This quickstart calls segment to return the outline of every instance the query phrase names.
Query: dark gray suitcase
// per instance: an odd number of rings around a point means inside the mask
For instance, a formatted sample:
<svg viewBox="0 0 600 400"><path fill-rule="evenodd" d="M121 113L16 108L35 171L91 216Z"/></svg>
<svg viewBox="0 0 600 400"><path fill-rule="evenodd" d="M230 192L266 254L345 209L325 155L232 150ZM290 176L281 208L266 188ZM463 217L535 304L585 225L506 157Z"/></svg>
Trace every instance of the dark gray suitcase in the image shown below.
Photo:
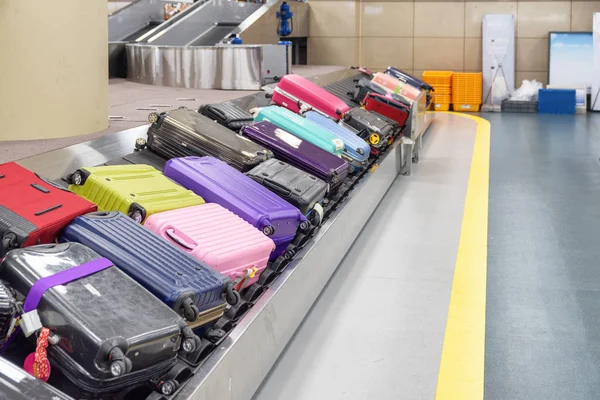
<svg viewBox="0 0 600 400"><path fill-rule="evenodd" d="M78 243L62 243L33 246L10 251L0 265L0 278L8 282L18 293L26 298L23 307L25 312L36 309L43 327L48 328L59 340L58 344L49 346L47 352L52 367L57 369L83 393L108 394L161 377L176 365L179 352L192 352L202 343L180 316L108 261L89 248ZM66 283L56 286L56 280L46 292L39 289L32 290L40 280L49 278L60 281L64 274L76 274L98 262L109 264L105 269L95 270L82 277L67 277Z"/></svg>
<svg viewBox="0 0 600 400"><path fill-rule="evenodd" d="M311 213L316 205L321 203L327 194L329 187L327 183L320 179L282 161L275 159L271 159L264 162L247 173L247 175L265 187L278 195L299 209L303 214L312 219Z"/></svg>
<svg viewBox="0 0 600 400"><path fill-rule="evenodd" d="M356 84L361 77L367 77L369 76L361 72L356 74L331 83L324 86L323 88L330 93L336 96L342 100L351 108L360 107L360 104L354 101L352 97L353 92L355 88Z"/></svg>
<svg viewBox="0 0 600 400"><path fill-rule="evenodd" d="M0 357L0 399L7 400L74 400L65 394L46 383L40 380L35 378L17 366Z"/></svg>
<svg viewBox="0 0 600 400"><path fill-rule="evenodd" d="M240 171L245 172L266 160L273 157L273 153L248 139L204 116L192 110L183 107L159 114L151 113L149 119L152 124L148 131L148 138L147 145L149 149L167 159L190 156L210 156L220 159Z"/></svg>
<svg viewBox="0 0 600 400"><path fill-rule="evenodd" d="M388 118L377 113L360 108L355 108L348 111L340 122L344 126L349 127L357 131L361 137L367 141L371 146L372 150L371 155L374 156L378 155L380 151L384 149L392 138L400 132L400 127L396 122Z"/></svg>
<svg viewBox="0 0 600 400"><path fill-rule="evenodd" d="M224 103L208 104L200 106L198 112L226 127L234 131L238 132L245 126L253 123L253 116L248 112L239 107L233 103L229 102L222 102Z"/></svg>

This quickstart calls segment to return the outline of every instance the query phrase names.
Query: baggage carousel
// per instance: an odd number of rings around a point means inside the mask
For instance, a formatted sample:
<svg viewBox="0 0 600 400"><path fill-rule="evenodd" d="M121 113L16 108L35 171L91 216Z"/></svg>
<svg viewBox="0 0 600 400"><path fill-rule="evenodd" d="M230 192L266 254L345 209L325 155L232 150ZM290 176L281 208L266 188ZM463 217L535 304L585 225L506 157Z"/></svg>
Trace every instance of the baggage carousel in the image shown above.
<svg viewBox="0 0 600 400"><path fill-rule="evenodd" d="M405 130L405 136L391 145L388 149L348 193L344 201L330 215L316 235L298 252L292 261L263 294L229 334L172 398L179 400L250 399L272 367L355 240L398 174L410 175L412 162L418 161L422 138L433 119L433 114L426 112L424 94L414 102L409 124ZM102 164L131 153L137 138L145 137L149 125L143 125L87 142L20 160L19 164L50 179L61 180L69 173L80 167ZM344 80L356 74L356 70L350 68L310 79L322 86ZM237 105L247 110L251 108L268 104L269 99L263 92L233 100Z"/></svg>

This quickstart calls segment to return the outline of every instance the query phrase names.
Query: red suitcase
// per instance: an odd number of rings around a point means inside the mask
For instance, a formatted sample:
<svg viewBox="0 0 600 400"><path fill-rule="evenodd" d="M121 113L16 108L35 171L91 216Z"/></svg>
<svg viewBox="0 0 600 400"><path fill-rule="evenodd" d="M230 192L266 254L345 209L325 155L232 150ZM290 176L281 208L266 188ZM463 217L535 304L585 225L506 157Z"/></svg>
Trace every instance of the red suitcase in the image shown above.
<svg viewBox="0 0 600 400"><path fill-rule="evenodd" d="M344 113L351 109L345 102L314 83L296 74L290 74L283 76L276 86L272 95L273 102L296 113L302 113L311 109L320 113L337 121L341 119Z"/></svg>
<svg viewBox="0 0 600 400"><path fill-rule="evenodd" d="M70 223L77 216L98 210L96 205L53 183L44 180L32 172L11 161L10 163L0 164L0 236L1 240L0 253L0 259L10 250L14 248L40 244L52 243L61 229Z"/></svg>
<svg viewBox="0 0 600 400"><path fill-rule="evenodd" d="M398 102L385 96L383 96L372 92L367 94L364 100L364 107L366 110L373 111L397 122L401 128L401 132L403 130L410 113L410 109L406 104Z"/></svg>

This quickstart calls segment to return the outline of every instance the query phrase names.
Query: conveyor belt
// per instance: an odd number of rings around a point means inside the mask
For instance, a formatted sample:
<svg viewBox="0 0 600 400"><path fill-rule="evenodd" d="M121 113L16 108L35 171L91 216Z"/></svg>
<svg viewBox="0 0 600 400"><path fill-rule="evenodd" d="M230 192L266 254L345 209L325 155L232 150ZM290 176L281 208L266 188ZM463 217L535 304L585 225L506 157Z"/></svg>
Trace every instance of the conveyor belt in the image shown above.
<svg viewBox="0 0 600 400"><path fill-rule="evenodd" d="M175 398L179 400L198 399L215 400L215 393L228 393L227 397L231 399L249 399L271 367L362 228L395 178L410 161L412 146L411 141L398 140L361 179L352 181L342 203L330 210L329 217L315 237L308 241L277 279L270 284L270 288L239 322L237 327L215 349L213 354L195 371L194 375L180 390ZM67 148L21 160L20 164L51 179L60 178L82 166L101 164L131 154L136 138L145 136L147 125ZM264 105L268 101L262 92L233 101L245 109ZM346 79L355 75L354 70L344 70L329 74L320 81L332 83L336 79ZM419 132L423 132L427 126L419 126ZM132 155L144 157L143 152ZM415 115L420 114L420 110L414 110Z"/></svg>
<svg viewBox="0 0 600 400"><path fill-rule="evenodd" d="M352 108L359 107L359 104L355 103L349 96L348 93L353 91L356 85L355 81L364 76L361 72L354 75L329 84L324 86L324 89L338 97L344 101L348 106Z"/></svg>

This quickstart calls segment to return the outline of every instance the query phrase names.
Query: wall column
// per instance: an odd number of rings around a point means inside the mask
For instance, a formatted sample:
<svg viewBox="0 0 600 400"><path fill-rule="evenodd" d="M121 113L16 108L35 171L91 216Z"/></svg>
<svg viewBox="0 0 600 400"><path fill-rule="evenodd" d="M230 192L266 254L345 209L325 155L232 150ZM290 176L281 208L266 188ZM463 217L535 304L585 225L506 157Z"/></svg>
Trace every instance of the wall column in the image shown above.
<svg viewBox="0 0 600 400"><path fill-rule="evenodd" d="M0 5L0 140L23 140L57 138L89 134L108 128L108 108L107 9L106 0L1 0Z"/></svg>

